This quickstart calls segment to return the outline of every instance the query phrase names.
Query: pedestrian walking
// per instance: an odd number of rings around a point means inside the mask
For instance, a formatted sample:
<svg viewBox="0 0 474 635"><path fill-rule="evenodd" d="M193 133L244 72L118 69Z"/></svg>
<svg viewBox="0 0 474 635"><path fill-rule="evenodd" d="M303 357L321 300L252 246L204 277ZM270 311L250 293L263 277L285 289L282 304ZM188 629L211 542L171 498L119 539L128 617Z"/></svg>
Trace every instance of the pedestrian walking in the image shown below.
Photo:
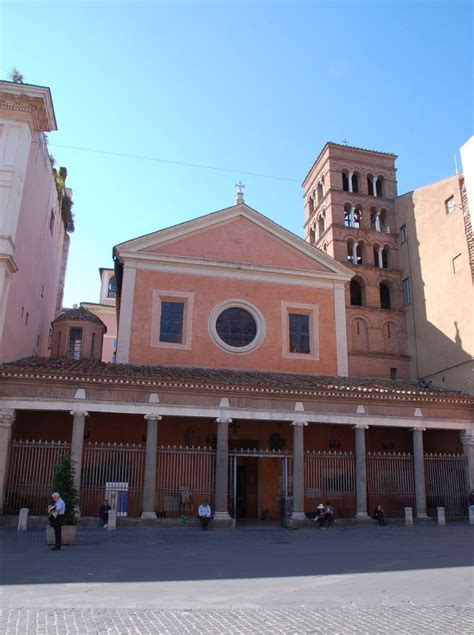
<svg viewBox="0 0 474 635"><path fill-rule="evenodd" d="M108 524L109 512L111 509L108 499L104 499L102 506L101 506L99 515L103 523L103 529L107 529Z"/></svg>

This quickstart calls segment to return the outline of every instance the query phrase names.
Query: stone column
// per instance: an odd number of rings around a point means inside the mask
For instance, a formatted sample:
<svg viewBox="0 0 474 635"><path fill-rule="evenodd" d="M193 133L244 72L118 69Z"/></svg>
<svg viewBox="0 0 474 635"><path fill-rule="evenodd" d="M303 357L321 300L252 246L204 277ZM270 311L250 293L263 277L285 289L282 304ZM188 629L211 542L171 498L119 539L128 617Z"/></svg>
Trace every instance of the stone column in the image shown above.
<svg viewBox="0 0 474 635"><path fill-rule="evenodd" d="M158 422L163 418L159 415L155 414L145 415L147 422L147 428L144 477L143 506L141 518L146 519L157 519L155 508L156 482L157 445Z"/></svg>
<svg viewBox="0 0 474 635"><path fill-rule="evenodd" d="M355 211L355 207L351 207L350 214L350 226L352 229L355 225L355 214L354 216Z"/></svg>
<svg viewBox="0 0 474 635"><path fill-rule="evenodd" d="M233 419L223 416L216 419L217 425L216 469L215 492L215 504L214 519L217 521L225 521L230 523L231 519L228 510L228 426Z"/></svg>
<svg viewBox="0 0 474 635"><path fill-rule="evenodd" d="M469 490L474 490L474 436L470 430L465 430L460 433L461 440L463 447L463 451L464 455L467 459L467 471L468 483L467 483Z"/></svg>
<svg viewBox="0 0 474 635"><path fill-rule="evenodd" d="M353 264L357 264L357 243L354 241L352 249L353 253L352 255L353 259Z"/></svg>
<svg viewBox="0 0 474 635"><path fill-rule="evenodd" d="M413 428L413 453L414 469L415 487L416 509L416 517L422 519L427 517L425 478L424 460L423 441L423 432L426 428Z"/></svg>
<svg viewBox="0 0 474 635"><path fill-rule="evenodd" d="M356 460L355 464L356 476L356 518L363 520L368 518L367 507L367 494L366 469L365 429L368 429L368 425L362 424L355 426L355 446Z"/></svg>
<svg viewBox="0 0 474 635"><path fill-rule="evenodd" d="M308 425L308 422L304 420L296 420L291 423L293 430L293 464L292 485L293 507L291 518L292 525L299 524L307 520L304 511L304 427Z"/></svg>
<svg viewBox="0 0 474 635"><path fill-rule="evenodd" d="M353 191L352 182L352 178L353 174L354 173L350 172L348 174L348 190L351 194Z"/></svg>
<svg viewBox="0 0 474 635"><path fill-rule="evenodd" d="M84 438L85 418L90 414L85 411L70 411L70 413L73 417L73 423L71 449L71 459L74 470L74 484L78 492L80 493L81 487L81 474L83 451Z"/></svg>
<svg viewBox="0 0 474 635"><path fill-rule="evenodd" d="M14 422L16 414L15 410L11 409L2 409L0 412L0 513L3 513L6 483L9 465L10 451L9 447L10 443L12 426Z"/></svg>
<svg viewBox="0 0 474 635"><path fill-rule="evenodd" d="M383 261L382 254L383 248L379 248L377 252L378 263L378 267L381 268L383 268Z"/></svg>
<svg viewBox="0 0 474 635"><path fill-rule="evenodd" d="M377 182L377 177L373 177L372 181L373 189L373 196L376 197L377 197L377 190L376 186Z"/></svg>
<svg viewBox="0 0 474 635"><path fill-rule="evenodd" d="M380 218L380 211L378 211L376 212L375 221L375 229L378 233L379 232L381 231Z"/></svg>

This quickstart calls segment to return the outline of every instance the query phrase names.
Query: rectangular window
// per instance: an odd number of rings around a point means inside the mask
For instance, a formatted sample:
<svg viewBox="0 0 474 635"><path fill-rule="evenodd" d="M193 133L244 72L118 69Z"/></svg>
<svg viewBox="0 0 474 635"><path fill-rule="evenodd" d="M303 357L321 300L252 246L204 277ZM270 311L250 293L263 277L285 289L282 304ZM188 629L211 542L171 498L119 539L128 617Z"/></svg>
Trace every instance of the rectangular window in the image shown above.
<svg viewBox="0 0 474 635"><path fill-rule="evenodd" d="M408 236L407 235L407 231L406 224L405 224L400 227L400 242L402 243L406 241L407 241Z"/></svg>
<svg viewBox="0 0 474 635"><path fill-rule="evenodd" d="M453 212L456 206L454 196L452 196L446 200L445 203L446 214L449 214Z"/></svg>
<svg viewBox="0 0 474 635"><path fill-rule="evenodd" d="M68 347L67 352L67 358L70 359L79 360L81 357L82 335L82 328L71 328L69 331Z"/></svg>
<svg viewBox="0 0 474 635"><path fill-rule="evenodd" d="M397 369L398 368L390 368L390 379L393 380L397 380L397 374L398 376Z"/></svg>
<svg viewBox="0 0 474 635"><path fill-rule="evenodd" d="M410 278L406 278L402 281L403 285L404 301L405 306L410 305L412 302L412 296L411 283Z"/></svg>
<svg viewBox="0 0 474 635"><path fill-rule="evenodd" d="M96 338L96 334L94 333L92 333L91 340L91 351L90 358L93 359L94 359L95 347Z"/></svg>
<svg viewBox="0 0 474 635"><path fill-rule="evenodd" d="M52 236L53 233L54 225L55 215L54 217L54 212L52 209L51 212L49 224L49 229Z"/></svg>
<svg viewBox="0 0 474 635"><path fill-rule="evenodd" d="M183 339L184 303L180 302L162 301L161 306L160 333L160 342L177 343L182 343Z"/></svg>
<svg viewBox="0 0 474 635"><path fill-rule="evenodd" d="M290 353L295 353L310 354L310 332L309 330L310 326L309 315L303 314L289 313L289 331Z"/></svg>

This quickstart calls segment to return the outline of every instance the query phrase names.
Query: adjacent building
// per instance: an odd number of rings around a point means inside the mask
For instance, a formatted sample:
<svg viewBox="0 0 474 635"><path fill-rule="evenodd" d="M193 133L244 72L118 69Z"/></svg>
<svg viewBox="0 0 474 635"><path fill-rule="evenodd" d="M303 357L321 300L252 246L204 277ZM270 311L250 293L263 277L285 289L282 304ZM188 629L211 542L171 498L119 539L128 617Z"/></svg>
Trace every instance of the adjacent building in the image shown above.
<svg viewBox="0 0 474 635"><path fill-rule="evenodd" d="M66 171L62 169L60 174L54 172L45 134L57 129L50 88L19 83L0 81L0 361L8 361L33 355L48 356L50 323L61 310L66 267L69 245L69 234L73 229L71 210L71 191L65 188Z"/></svg>

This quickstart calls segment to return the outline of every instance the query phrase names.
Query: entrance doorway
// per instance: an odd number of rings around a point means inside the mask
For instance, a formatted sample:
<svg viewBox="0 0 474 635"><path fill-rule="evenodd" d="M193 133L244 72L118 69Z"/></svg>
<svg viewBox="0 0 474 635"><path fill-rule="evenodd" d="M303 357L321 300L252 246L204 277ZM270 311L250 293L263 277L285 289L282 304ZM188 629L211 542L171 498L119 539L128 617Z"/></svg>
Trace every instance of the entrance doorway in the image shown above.
<svg viewBox="0 0 474 635"><path fill-rule="evenodd" d="M284 526L288 526L288 519L291 513L291 455L285 452L266 450L234 449L229 452L229 490L228 494L229 512L234 521L234 526L240 520L278 521Z"/></svg>

